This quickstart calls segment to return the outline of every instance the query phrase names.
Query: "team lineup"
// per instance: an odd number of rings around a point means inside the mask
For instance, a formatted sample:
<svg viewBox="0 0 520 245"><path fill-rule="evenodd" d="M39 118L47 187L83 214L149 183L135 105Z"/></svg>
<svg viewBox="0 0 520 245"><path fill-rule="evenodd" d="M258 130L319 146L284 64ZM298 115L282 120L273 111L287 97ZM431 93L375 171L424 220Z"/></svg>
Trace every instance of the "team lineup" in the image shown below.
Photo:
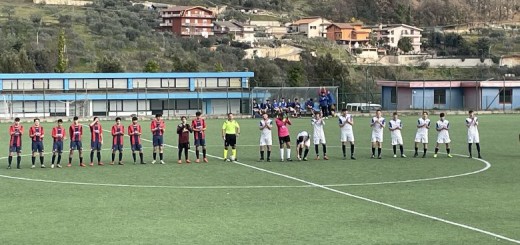
<svg viewBox="0 0 520 245"><path fill-rule="evenodd" d="M189 156L191 134L193 134L195 149L195 163L208 162L206 146L206 121L202 117L201 113L197 112L190 125L187 121L187 116L181 116L181 122L177 127L176 132L178 136L178 163L181 164L183 155L185 163L191 163ZM62 168L61 161L64 148L64 141L70 137L70 148L67 168L72 166L74 151L78 152L79 166L84 167L82 139L84 126L79 122L78 117L75 117L68 130L68 137L62 119L58 120L56 126L52 128L51 135L53 142L51 168ZM405 159L403 139L401 132L403 125L397 112L392 113L392 119L387 123L380 109L375 114L371 119L369 125L372 129L371 136L371 158L382 159L382 146L386 126L390 132L394 158L398 156L396 147L399 147L399 156ZM131 151L134 164L138 163L137 155L139 155L139 164L145 164L141 138L143 131L137 117L134 117L125 134L125 127L118 116L110 132L112 136L111 160L110 165L116 164L116 152L118 165L123 165L123 153L124 137L128 136L130 140ZM233 114L229 113L222 126L222 138L224 142L224 161L237 161L237 140L240 135L240 127ZM343 159L347 159L347 145L350 145L350 159L355 160L354 117L344 108L338 118L338 122ZM278 113L273 122L276 126L280 150L280 161L292 161L291 154L291 140L289 128L292 124L287 113ZM313 113L311 121L315 160L328 160L326 140L324 130L326 123L321 112ZM164 157L164 135L166 126L161 114L157 114L150 124L150 130L152 134L153 156L152 164L158 163L165 164ZM31 168L36 168L36 157L39 156L40 167L45 169L44 148L43 142L45 134L44 128L40 125L40 121L37 117L29 130L32 151ZM17 117L9 128L10 137L8 163L8 169L11 168L14 156L16 155L16 168L21 169L22 137L24 133L24 128ZM269 117L268 113L263 113L259 123L260 137L260 156L259 161L271 161L273 120ZM99 166L105 165L101 161L101 152L104 141L104 132L98 117L94 117L92 122L88 125L91 135L90 166L94 166L94 159ZM415 137L415 150L414 157L419 157L419 148L422 144L422 158L426 157L428 149L428 134L431 124L428 113L423 111L422 117L417 120L417 131ZM437 158L440 145L445 145L447 157L451 158L450 145L451 141L449 133L450 123L445 117L445 113L440 113L439 118L435 125L437 137L433 158ZM469 157L473 157L471 145L475 144L478 158L481 158L478 126L478 120L473 111L469 111L468 116L465 121L467 129L467 138ZM296 140L296 160L307 161L311 144L311 134L305 130L297 133ZM230 146L231 153L227 154ZM202 158L199 157L202 149Z"/></svg>

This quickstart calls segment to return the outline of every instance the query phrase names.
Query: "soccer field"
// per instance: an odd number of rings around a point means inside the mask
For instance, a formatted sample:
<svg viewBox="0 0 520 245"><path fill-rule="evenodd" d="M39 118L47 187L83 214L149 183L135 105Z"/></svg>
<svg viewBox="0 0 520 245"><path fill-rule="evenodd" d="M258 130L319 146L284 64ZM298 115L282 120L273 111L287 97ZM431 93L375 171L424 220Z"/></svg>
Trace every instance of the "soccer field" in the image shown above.
<svg viewBox="0 0 520 245"><path fill-rule="evenodd" d="M128 138L125 142L124 165L79 167L76 151L71 168L65 167L69 152L63 154L62 169L50 169L51 131L53 124L43 123L46 131L46 168L31 169L29 123L23 123L26 133L23 144L22 170L7 169L8 124L0 124L5 149L0 154L2 164L0 170L0 244L497 244L520 243L520 189L518 115L478 115L483 159L468 159L464 116L446 116L451 123L452 158L447 158L442 146L438 158L432 158L436 133L433 126L439 115L432 115L428 158L412 158L417 116L402 116L406 158L393 158L389 131L385 129L383 159L370 159L370 117L355 117L356 160L342 160L337 118L328 119L325 126L329 160L314 160L314 149L312 145L308 162L280 162L278 146L274 146L271 162L258 162L259 119L238 119L242 133L238 140L238 163L222 161L223 144L220 134L223 120L208 120L207 142L209 163L193 163L195 153L190 153L192 164L177 164L177 136L175 128L179 121L166 121L165 154L166 165L150 164L152 157L150 121L142 121L146 165L133 164ZM309 118L292 120L294 125L289 127L294 142L300 129L313 133ZM110 162L111 135L105 131L105 143L102 157L105 164ZM89 133L86 127L83 143L85 163L89 163ZM104 129L109 130L113 122L103 122ZM387 123L392 116L385 112ZM277 142L275 128L272 141ZM296 159L295 146L291 158Z"/></svg>

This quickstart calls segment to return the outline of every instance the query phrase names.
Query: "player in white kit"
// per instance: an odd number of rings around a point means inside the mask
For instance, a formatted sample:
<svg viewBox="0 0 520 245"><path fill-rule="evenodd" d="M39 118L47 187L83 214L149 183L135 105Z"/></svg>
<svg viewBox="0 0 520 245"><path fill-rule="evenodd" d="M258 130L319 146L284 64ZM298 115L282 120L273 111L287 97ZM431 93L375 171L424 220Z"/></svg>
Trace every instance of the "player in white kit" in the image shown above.
<svg viewBox="0 0 520 245"><path fill-rule="evenodd" d="M305 131L301 131L297 136L297 143L296 141L297 147L297 155L298 153L297 159L300 160L307 161L307 156L309 151L310 143L310 135Z"/></svg>
<svg viewBox="0 0 520 245"><path fill-rule="evenodd" d="M355 161L354 152L354 142L353 125L354 123L352 114L348 114L348 113L347 109L342 109L341 115L339 116L340 138L342 145L343 159L346 159L346 145L348 141L350 144L350 158Z"/></svg>
<svg viewBox="0 0 520 245"><path fill-rule="evenodd" d="M319 144L322 144L323 152L323 158L324 160L328 160L328 158L326 154L327 149L326 146L326 142L325 135L323 127L325 124L325 122L321 116L321 113L316 113L314 117L311 121L311 123L313 126L313 138L315 149L316 156L315 160L319 160L320 159L319 154Z"/></svg>
<svg viewBox="0 0 520 245"><path fill-rule="evenodd" d="M438 132L438 136L436 145L435 149L434 158L436 158L439 150L439 145L441 144L445 144L448 157L451 158L452 156L450 153L450 148L449 143L451 142L449 134L449 121L445 119L445 115L444 113L440 113L440 120L437 121L436 125L436 129Z"/></svg>
<svg viewBox="0 0 520 245"><path fill-rule="evenodd" d="M415 138L415 152L414 157L418 157L418 152L419 146L422 142L423 146L423 156L421 157L425 158L426 156L427 151L428 147L428 136L430 125L430 120L428 117L428 112L424 111L422 114L422 117L418 119L417 126L417 132Z"/></svg>
<svg viewBox="0 0 520 245"><path fill-rule="evenodd" d="M403 127L401 121L398 117L398 113L394 111L392 120L389 121L389 127L388 127L391 133L392 144L393 148L394 158L396 158L397 157L396 152L397 145L399 145L401 157L406 159L406 155L404 153L403 141L401 131Z"/></svg>
<svg viewBox="0 0 520 245"><path fill-rule="evenodd" d="M372 128L372 135L371 139L372 145L372 154L371 158L375 158L375 149L377 146L378 150L378 158L381 159L382 157L381 155L382 151L381 146L382 148L383 136L383 130L386 124L385 119L382 115L381 109L376 111L376 116L372 118L370 125Z"/></svg>
<svg viewBox="0 0 520 245"><path fill-rule="evenodd" d="M474 115L474 111L470 110L469 112L469 116L466 120L466 126L468 129L468 142L469 158L472 158L472 144L475 143L478 154L478 158L483 158L481 157L479 140L478 123L479 125L478 118Z"/></svg>
<svg viewBox="0 0 520 245"><path fill-rule="evenodd" d="M271 119L269 117L267 113L263 113L262 118L260 121L259 126L259 130L261 131L260 138L260 157L259 161L264 161L264 151L267 151L267 162L270 162L271 160L270 158L272 146L272 129L273 123Z"/></svg>

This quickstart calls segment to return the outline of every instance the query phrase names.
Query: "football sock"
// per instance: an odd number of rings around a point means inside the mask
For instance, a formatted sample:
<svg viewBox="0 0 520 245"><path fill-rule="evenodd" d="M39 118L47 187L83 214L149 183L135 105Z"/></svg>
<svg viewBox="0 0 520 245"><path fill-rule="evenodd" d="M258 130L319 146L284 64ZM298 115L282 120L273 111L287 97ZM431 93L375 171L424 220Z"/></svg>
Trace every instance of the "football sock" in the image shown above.
<svg viewBox="0 0 520 245"><path fill-rule="evenodd" d="M52 155L51 162L51 164L54 164L55 163L56 155Z"/></svg>
<svg viewBox="0 0 520 245"><path fill-rule="evenodd" d="M309 150L310 149L305 149L304 154L304 158L306 158L308 154Z"/></svg>
<svg viewBox="0 0 520 245"><path fill-rule="evenodd" d="M472 154L472 143L468 143L468 150L471 157Z"/></svg>
<svg viewBox="0 0 520 245"><path fill-rule="evenodd" d="M90 154L90 162L93 162L94 158L94 151L91 151Z"/></svg>
<svg viewBox="0 0 520 245"><path fill-rule="evenodd" d="M435 149L435 154L437 154L439 150L439 148L437 146Z"/></svg>
<svg viewBox="0 0 520 245"><path fill-rule="evenodd" d="M269 149L267 152L267 159L270 159L271 152Z"/></svg>
<svg viewBox="0 0 520 245"><path fill-rule="evenodd" d="M476 146L478 154L480 154L480 144L478 143L476 143Z"/></svg>
<svg viewBox="0 0 520 245"><path fill-rule="evenodd" d="M323 152L324 154L323 155L325 156L327 152L326 144L322 144Z"/></svg>
<svg viewBox="0 0 520 245"><path fill-rule="evenodd" d="M97 158L99 164L101 161L101 152L98 151L97 154Z"/></svg>
<svg viewBox="0 0 520 245"><path fill-rule="evenodd" d="M134 153L136 152L132 153L132 155L134 163L136 162L136 153Z"/></svg>
<svg viewBox="0 0 520 245"><path fill-rule="evenodd" d="M207 149L203 148L203 158L206 158L206 150Z"/></svg>
<svg viewBox="0 0 520 245"><path fill-rule="evenodd" d="M31 159L32 163L32 165L35 165L35 159L34 155Z"/></svg>
<svg viewBox="0 0 520 245"><path fill-rule="evenodd" d="M188 155L189 153L187 148L185 148L184 151L185 159L188 160Z"/></svg>
<svg viewBox="0 0 520 245"><path fill-rule="evenodd" d="M424 148L423 151L424 154L428 153L427 152L427 148Z"/></svg>
<svg viewBox="0 0 520 245"><path fill-rule="evenodd" d="M284 158L284 149L282 148L280 148L280 155L282 161Z"/></svg>
<svg viewBox="0 0 520 245"><path fill-rule="evenodd" d="M402 156L404 153L404 149L403 145L400 145L400 152Z"/></svg>
<svg viewBox="0 0 520 245"><path fill-rule="evenodd" d="M119 155L119 162L121 162L123 157L123 154L120 150Z"/></svg>
<svg viewBox="0 0 520 245"><path fill-rule="evenodd" d="M145 162L143 160L143 153L139 153L139 155L141 163Z"/></svg>
<svg viewBox="0 0 520 245"><path fill-rule="evenodd" d="M163 158L163 153L161 153L163 152L159 153L159 157L162 162Z"/></svg>
<svg viewBox="0 0 520 245"><path fill-rule="evenodd" d="M291 150L289 147L287 150L286 148L287 158L288 159L292 158L291 157Z"/></svg>
<svg viewBox="0 0 520 245"><path fill-rule="evenodd" d="M60 164L61 162L61 154L59 154L57 158L57 164Z"/></svg>
<svg viewBox="0 0 520 245"><path fill-rule="evenodd" d="M70 164L72 161L72 157L69 157L69 159L68 163Z"/></svg>
<svg viewBox="0 0 520 245"><path fill-rule="evenodd" d="M351 144L351 155L355 155L354 154L355 145L353 144Z"/></svg>
<svg viewBox="0 0 520 245"><path fill-rule="evenodd" d="M156 160L156 155L158 154L154 152L153 155L153 160Z"/></svg>
<svg viewBox="0 0 520 245"><path fill-rule="evenodd" d="M342 148L343 156L346 156L346 147L343 143Z"/></svg>
<svg viewBox="0 0 520 245"><path fill-rule="evenodd" d="M80 164L83 164L83 157L79 157L80 160Z"/></svg>
<svg viewBox="0 0 520 245"><path fill-rule="evenodd" d="M9 156L8 159L8 166L11 166L12 162L12 156Z"/></svg>
<svg viewBox="0 0 520 245"><path fill-rule="evenodd" d="M42 156L40 156L40 164L43 165L44 163L44 157Z"/></svg>
<svg viewBox="0 0 520 245"><path fill-rule="evenodd" d="M382 148L378 148L378 156L381 156L382 150Z"/></svg>
<svg viewBox="0 0 520 245"><path fill-rule="evenodd" d="M446 150L448 155L449 153L450 155L450 150L452 149L448 148Z"/></svg>
<svg viewBox="0 0 520 245"><path fill-rule="evenodd" d="M415 148L415 154L418 154L418 149L420 148L416 147Z"/></svg>
<svg viewBox="0 0 520 245"><path fill-rule="evenodd" d="M397 146L395 145L391 146L393 147L393 152L395 156L396 152Z"/></svg>
<svg viewBox="0 0 520 245"><path fill-rule="evenodd" d="M178 160L181 160L182 158L182 148L180 148L182 147L178 148Z"/></svg>
<svg viewBox="0 0 520 245"><path fill-rule="evenodd" d="M232 156L236 158L237 158L237 149L232 149Z"/></svg>
<svg viewBox="0 0 520 245"><path fill-rule="evenodd" d="M375 155L375 147L373 147L371 148L372 152L372 155Z"/></svg>
<svg viewBox="0 0 520 245"><path fill-rule="evenodd" d="M224 149L224 153L223 156L224 154L224 159L227 159L228 151L227 149Z"/></svg>
<svg viewBox="0 0 520 245"><path fill-rule="evenodd" d="M17 168L20 168L21 158L21 156L17 156Z"/></svg>
<svg viewBox="0 0 520 245"><path fill-rule="evenodd" d="M318 157L319 155L319 147L317 144L313 146L315 146L315 152Z"/></svg>
<svg viewBox="0 0 520 245"><path fill-rule="evenodd" d="M199 159L200 153L200 152L197 148L196 150L196 159Z"/></svg>
<svg viewBox="0 0 520 245"><path fill-rule="evenodd" d="M260 159L264 159L264 151L262 151L264 150L260 151Z"/></svg>
<svg viewBox="0 0 520 245"><path fill-rule="evenodd" d="M115 152L113 152L112 155L112 162L116 161L115 160Z"/></svg>
<svg viewBox="0 0 520 245"><path fill-rule="evenodd" d="M300 157L304 157L302 156L303 150L301 147L298 151L298 156Z"/></svg>

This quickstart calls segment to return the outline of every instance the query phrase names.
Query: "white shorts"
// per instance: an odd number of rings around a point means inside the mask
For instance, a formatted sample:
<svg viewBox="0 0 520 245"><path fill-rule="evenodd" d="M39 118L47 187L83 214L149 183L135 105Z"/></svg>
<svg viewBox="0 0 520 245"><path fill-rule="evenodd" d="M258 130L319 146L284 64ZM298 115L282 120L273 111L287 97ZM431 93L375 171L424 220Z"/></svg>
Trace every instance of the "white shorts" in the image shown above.
<svg viewBox="0 0 520 245"><path fill-rule="evenodd" d="M372 142L383 142L383 133L377 133L379 134L372 133L371 143Z"/></svg>
<svg viewBox="0 0 520 245"><path fill-rule="evenodd" d="M261 136L260 139L260 146L272 145L272 136Z"/></svg>
<svg viewBox="0 0 520 245"><path fill-rule="evenodd" d="M468 134L468 143L479 143L479 134L477 133L475 134Z"/></svg>
<svg viewBox="0 0 520 245"><path fill-rule="evenodd" d="M439 136L437 140L437 143L442 144L446 143L450 143L451 141L449 137L450 136Z"/></svg>
<svg viewBox="0 0 520 245"><path fill-rule="evenodd" d="M428 134L416 134L415 138L415 142L420 143L422 143L427 144L428 142Z"/></svg>
<svg viewBox="0 0 520 245"><path fill-rule="evenodd" d="M400 136L392 136L392 145L403 145L403 141L402 136L398 135Z"/></svg>
<svg viewBox="0 0 520 245"><path fill-rule="evenodd" d="M302 142L303 145L308 148L309 146L310 148L310 139L305 140L307 141Z"/></svg>
<svg viewBox="0 0 520 245"><path fill-rule="evenodd" d="M353 132L341 132L341 134L340 138L341 142L354 142L354 136Z"/></svg>
<svg viewBox="0 0 520 245"><path fill-rule="evenodd" d="M313 141L315 145L318 144L326 144L326 141L324 136L319 136L321 137L313 137Z"/></svg>

